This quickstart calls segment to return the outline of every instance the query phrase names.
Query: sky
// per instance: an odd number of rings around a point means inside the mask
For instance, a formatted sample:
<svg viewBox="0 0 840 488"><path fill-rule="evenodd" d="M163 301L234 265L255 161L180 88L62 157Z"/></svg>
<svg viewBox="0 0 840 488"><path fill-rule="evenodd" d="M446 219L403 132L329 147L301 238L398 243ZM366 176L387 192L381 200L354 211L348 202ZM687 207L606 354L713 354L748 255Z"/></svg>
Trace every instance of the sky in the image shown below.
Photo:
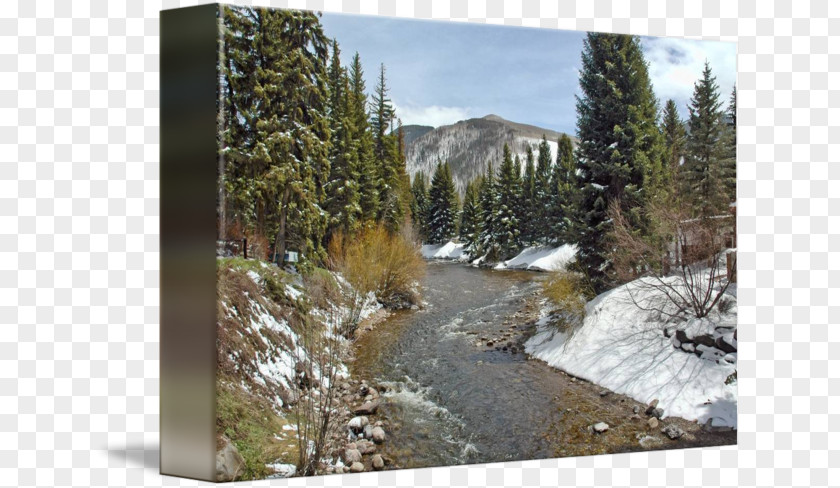
<svg viewBox="0 0 840 488"><path fill-rule="evenodd" d="M575 95L580 93L578 75L585 32L489 25L463 22L417 20L329 13L324 13L321 21L327 36L338 40L343 65L349 64L354 53L358 51L364 68L367 88L371 93L377 81L381 62L385 65L387 86L398 116L404 124L440 126L493 113L509 120L573 134L575 130ZM674 99L684 119L688 114L687 105L707 58L720 87L721 99L726 105L736 76L736 44L730 43L664 38L643 37L642 41L654 90L662 105L669 98Z"/></svg>

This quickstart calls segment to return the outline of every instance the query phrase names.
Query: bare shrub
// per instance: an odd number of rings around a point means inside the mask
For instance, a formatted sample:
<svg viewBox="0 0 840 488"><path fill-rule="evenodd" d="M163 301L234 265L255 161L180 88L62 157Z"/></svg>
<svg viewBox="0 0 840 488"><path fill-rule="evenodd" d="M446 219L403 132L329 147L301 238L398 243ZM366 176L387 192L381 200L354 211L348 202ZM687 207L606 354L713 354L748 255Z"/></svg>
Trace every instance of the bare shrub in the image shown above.
<svg viewBox="0 0 840 488"><path fill-rule="evenodd" d="M336 332L344 319L341 304L342 299L335 284L326 273L314 273L305 280L309 304L316 309L304 310L304 322L298 334L299 346L293 352L295 367L294 389L298 400L294 407L297 431L298 451L297 467L298 473L304 476L317 474L320 464L332 448L331 440L338 431L338 424L335 416L337 399L336 384L339 370L342 366L341 358L345 356L344 343Z"/></svg>
<svg viewBox="0 0 840 488"><path fill-rule="evenodd" d="M631 299L640 308L671 317L675 317L687 312L698 318L706 317L723 297L730 283L725 264L725 234L722 230L725 217L690 218L690 214L679 202L670 204L663 202L651 205L646 211L650 227L649 232L643 233L630 225L617 202L613 202L608 211L613 224L610 237L614 248L610 256L618 278L625 282L640 278L636 286L626 288Z"/></svg>

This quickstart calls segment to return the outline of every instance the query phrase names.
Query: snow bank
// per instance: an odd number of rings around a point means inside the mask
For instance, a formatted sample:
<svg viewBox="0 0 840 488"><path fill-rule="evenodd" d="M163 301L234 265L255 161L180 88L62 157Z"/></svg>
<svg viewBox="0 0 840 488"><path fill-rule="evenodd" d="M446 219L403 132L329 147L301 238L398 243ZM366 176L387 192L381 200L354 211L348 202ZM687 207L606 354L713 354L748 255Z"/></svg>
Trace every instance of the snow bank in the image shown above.
<svg viewBox="0 0 840 488"><path fill-rule="evenodd" d="M649 293L647 289L641 290L638 280L604 293L588 303L584 322L571 336L560 332L544 321L539 322L537 332L526 344L526 351L554 367L645 403L657 398L666 416L677 416L704 423L711 418L712 425L737 427L737 388L735 384L728 385L724 382L736 369L734 364L708 357L701 357L674 347L671 340L663 334L664 323L652 319L649 313L636 307L630 299L628 289L638 298L638 292ZM690 333L704 332L715 325L736 324L736 306L726 313L721 315L716 309L707 319L688 321L680 326L688 327Z"/></svg>
<svg viewBox="0 0 840 488"><path fill-rule="evenodd" d="M496 266L497 269L521 269L547 271L552 271L562 269L575 257L577 246L567 244L556 248L540 247L530 247L525 249L517 256Z"/></svg>
<svg viewBox="0 0 840 488"><path fill-rule="evenodd" d="M451 242L441 245L422 245L421 252L422 256L427 259L447 259L458 260L465 256L463 244L458 244Z"/></svg>

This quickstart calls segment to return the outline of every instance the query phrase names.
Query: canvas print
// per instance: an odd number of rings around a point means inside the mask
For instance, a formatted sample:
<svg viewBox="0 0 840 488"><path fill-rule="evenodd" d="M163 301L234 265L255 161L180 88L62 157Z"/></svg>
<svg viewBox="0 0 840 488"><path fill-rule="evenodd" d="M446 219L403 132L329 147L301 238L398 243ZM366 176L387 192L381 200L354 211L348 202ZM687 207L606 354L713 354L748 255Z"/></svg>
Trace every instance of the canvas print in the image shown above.
<svg viewBox="0 0 840 488"><path fill-rule="evenodd" d="M218 7L217 193L216 468L218 481L304 476L734 444L737 436L736 45L690 40L347 15L243 6Z"/></svg>

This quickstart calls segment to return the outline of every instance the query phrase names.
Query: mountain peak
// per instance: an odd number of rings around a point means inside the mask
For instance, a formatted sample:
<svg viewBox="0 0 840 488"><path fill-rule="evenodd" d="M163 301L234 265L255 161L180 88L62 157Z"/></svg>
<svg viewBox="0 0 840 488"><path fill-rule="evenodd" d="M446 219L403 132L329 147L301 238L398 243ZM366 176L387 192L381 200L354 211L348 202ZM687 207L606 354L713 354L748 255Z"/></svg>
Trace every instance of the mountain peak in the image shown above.
<svg viewBox="0 0 840 488"><path fill-rule="evenodd" d="M482 118L482 119L495 121L502 122L508 122L507 120L495 114L489 114L483 117Z"/></svg>

